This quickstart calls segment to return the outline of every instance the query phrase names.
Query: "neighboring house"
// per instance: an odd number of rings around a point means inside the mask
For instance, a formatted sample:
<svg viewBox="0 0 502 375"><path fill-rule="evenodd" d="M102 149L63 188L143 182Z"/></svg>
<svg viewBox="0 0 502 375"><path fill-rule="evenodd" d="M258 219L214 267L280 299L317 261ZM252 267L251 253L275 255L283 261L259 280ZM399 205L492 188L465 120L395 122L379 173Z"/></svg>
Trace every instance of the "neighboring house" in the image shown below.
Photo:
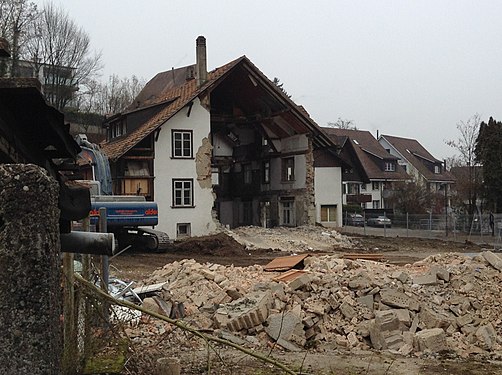
<svg viewBox="0 0 502 375"><path fill-rule="evenodd" d="M332 179L330 186L341 185L340 161L333 150L335 146L303 109L294 103L245 56L239 58L208 73L206 69L206 39L200 36L197 40L197 64L160 73L148 82L129 108L105 121L109 133L102 149L110 159L114 194L138 194L157 202L159 207L159 229L165 231L173 238L207 234L221 224L233 227L244 225L274 226L279 225L293 226L318 222L341 223L341 198L335 189L316 197L314 190L317 168L314 164L314 152L327 160L319 168L319 176Z"/></svg>
<svg viewBox="0 0 502 375"><path fill-rule="evenodd" d="M385 200L392 192L394 182L408 181L409 177L404 170L398 163L398 158L388 153L368 131L334 128L322 128L341 148L340 157L352 167L344 168L342 176L343 186L343 204L359 204L364 209L383 209L387 208Z"/></svg>
<svg viewBox="0 0 502 375"><path fill-rule="evenodd" d="M448 196L445 206L449 207L449 198L450 192L455 181L455 177L447 170L443 162L433 157L417 140L387 135L381 135L378 142L392 155L399 158L399 163L416 182L426 187L429 192Z"/></svg>

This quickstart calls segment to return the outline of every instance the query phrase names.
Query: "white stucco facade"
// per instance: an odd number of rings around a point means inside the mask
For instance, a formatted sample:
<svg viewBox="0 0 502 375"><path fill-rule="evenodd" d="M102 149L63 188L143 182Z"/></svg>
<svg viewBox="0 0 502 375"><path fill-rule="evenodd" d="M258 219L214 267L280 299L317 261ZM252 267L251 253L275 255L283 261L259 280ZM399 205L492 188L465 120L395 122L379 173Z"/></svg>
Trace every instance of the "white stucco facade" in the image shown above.
<svg viewBox="0 0 502 375"><path fill-rule="evenodd" d="M212 209L214 200L211 179L211 148L209 135L210 131L210 114L201 104L199 100L195 99L188 118L189 108L185 107L166 123L162 125L159 136L155 144L154 181L155 200L158 204L159 214L159 224L156 229L166 232L173 240L180 237L179 232L180 224L183 230L188 230L187 235L196 236L207 234L216 228L216 224L212 216ZM187 131L192 131L192 148L191 157L185 158L174 158L172 150L173 145L172 136L172 130ZM192 204L184 207L175 207L173 195L174 180L191 182L192 192Z"/></svg>
<svg viewBox="0 0 502 375"><path fill-rule="evenodd" d="M325 226L332 227L342 227L342 169L339 167L316 167L314 180L315 192L316 222L320 223Z"/></svg>

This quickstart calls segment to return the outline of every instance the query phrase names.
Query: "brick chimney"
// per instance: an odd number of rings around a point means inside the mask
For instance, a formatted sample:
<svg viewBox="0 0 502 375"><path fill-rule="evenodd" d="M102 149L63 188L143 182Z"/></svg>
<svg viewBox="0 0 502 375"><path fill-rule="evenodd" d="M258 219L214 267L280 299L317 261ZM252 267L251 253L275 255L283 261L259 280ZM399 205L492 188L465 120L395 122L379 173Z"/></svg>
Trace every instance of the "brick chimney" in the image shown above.
<svg viewBox="0 0 502 375"><path fill-rule="evenodd" d="M206 40L204 36L199 36L196 40L196 71L197 85L200 87L207 79L208 74L207 73L207 67L206 44Z"/></svg>

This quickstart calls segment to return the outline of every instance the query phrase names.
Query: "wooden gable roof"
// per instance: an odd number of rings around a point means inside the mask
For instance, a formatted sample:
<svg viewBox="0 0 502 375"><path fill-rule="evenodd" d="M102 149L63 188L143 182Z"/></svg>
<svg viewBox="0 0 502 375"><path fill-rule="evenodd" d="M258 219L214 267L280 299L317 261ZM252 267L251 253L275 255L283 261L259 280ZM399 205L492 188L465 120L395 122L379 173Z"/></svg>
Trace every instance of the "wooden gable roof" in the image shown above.
<svg viewBox="0 0 502 375"><path fill-rule="evenodd" d="M152 79L129 107L125 113L114 116L109 122L116 121L129 113L140 111L145 108L155 106L164 106L156 114L148 118L134 130L123 136L102 144L102 149L111 161L115 161L157 129L196 98L209 94L225 81L232 73L238 70L243 73L265 93L266 97L282 104L287 110L281 111L273 126L277 132L285 136L284 126L289 126L297 133L312 133L315 145L319 147L335 147L331 140L311 118L303 108L298 106L258 69L245 55L208 73L208 79L201 87L197 87L196 79L186 79L186 72L190 70L191 66L160 73Z"/></svg>

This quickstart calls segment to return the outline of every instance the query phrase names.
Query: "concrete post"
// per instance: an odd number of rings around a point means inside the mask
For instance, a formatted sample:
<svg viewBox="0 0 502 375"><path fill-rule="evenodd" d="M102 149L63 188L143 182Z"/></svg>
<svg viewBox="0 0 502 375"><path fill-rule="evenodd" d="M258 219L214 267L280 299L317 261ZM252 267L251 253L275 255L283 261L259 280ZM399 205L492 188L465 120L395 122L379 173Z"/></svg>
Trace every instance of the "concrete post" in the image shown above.
<svg viewBox="0 0 502 375"><path fill-rule="evenodd" d="M61 374L60 360L62 351L60 314L61 304L59 233L58 186L55 180L49 177L43 169L34 165L18 165L0 164L0 300L2 304L0 311L0 374Z"/></svg>

